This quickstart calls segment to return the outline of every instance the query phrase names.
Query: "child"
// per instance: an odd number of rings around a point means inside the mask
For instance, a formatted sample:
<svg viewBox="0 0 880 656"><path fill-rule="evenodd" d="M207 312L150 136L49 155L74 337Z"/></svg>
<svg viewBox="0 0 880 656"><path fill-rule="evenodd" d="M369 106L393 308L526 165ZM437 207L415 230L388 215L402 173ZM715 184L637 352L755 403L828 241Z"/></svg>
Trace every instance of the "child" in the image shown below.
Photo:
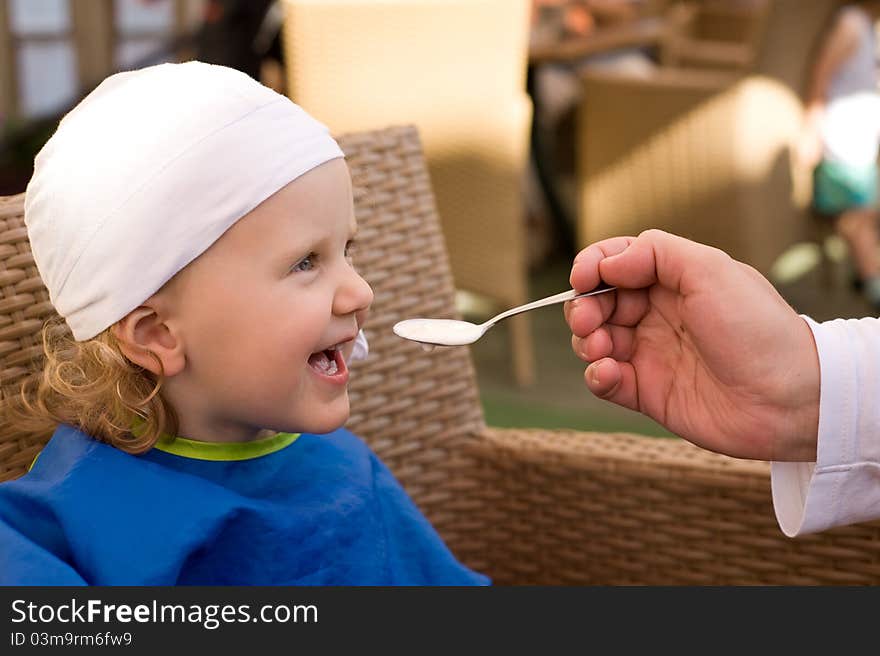
<svg viewBox="0 0 880 656"><path fill-rule="evenodd" d="M808 92L804 127L799 146L800 163L814 171L813 207L818 213L832 218L836 230L847 243L856 268L855 284L874 308L880 311L880 235L877 224L878 145L880 141L880 96L877 89L877 70L873 21L880 13L880 2L873 1L840 8L821 45L812 72Z"/></svg>
<svg viewBox="0 0 880 656"><path fill-rule="evenodd" d="M25 219L34 257L55 308L68 325L48 325L43 334L47 362L36 390L24 390L16 411L36 429L47 421L61 424L26 476L0 486L0 583L21 585L328 584L485 584L489 581L458 563L386 468L360 439L341 428L348 417L347 367L373 295L368 285L352 268L349 251L356 231L350 180L341 150L323 127L286 98L232 69L196 62L156 66L111 76L69 113L37 157L26 195Z"/></svg>

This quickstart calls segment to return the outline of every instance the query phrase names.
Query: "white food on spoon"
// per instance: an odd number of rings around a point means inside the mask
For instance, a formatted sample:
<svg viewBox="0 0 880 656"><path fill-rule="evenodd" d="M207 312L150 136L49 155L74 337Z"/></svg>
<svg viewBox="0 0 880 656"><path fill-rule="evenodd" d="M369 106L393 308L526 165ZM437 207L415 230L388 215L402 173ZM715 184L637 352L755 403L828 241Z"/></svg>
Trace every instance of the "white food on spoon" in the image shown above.
<svg viewBox="0 0 880 656"><path fill-rule="evenodd" d="M501 320L519 313L554 304L561 303L614 290L617 287L602 283L591 291L581 292L572 289L513 308L501 313L479 325L464 321L447 319L430 319L420 318L401 321L393 326L393 332L402 338L428 345L455 346L468 345L480 339L485 332Z"/></svg>
<svg viewBox="0 0 880 656"><path fill-rule="evenodd" d="M409 319L397 323L393 328L394 333L403 338L418 342L448 346L457 346L469 344L479 339L483 332L483 327L468 322L448 319Z"/></svg>

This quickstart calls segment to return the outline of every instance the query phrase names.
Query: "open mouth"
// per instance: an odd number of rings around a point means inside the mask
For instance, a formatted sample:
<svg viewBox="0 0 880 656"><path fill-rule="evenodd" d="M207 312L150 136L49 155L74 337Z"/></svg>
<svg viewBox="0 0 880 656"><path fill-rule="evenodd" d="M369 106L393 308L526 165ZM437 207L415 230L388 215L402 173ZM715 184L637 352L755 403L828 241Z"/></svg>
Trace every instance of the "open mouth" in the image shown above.
<svg viewBox="0 0 880 656"><path fill-rule="evenodd" d="M336 377L347 373L347 368L342 353L342 344L338 344L330 348L311 354L308 360L310 367L322 376L331 377Z"/></svg>

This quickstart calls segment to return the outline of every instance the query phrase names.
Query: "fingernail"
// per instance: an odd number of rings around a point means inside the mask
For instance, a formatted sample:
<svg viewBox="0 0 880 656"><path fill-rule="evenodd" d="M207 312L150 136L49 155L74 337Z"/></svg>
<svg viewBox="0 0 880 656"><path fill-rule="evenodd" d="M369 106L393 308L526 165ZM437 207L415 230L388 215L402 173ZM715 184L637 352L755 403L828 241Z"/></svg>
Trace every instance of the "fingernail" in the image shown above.
<svg viewBox="0 0 880 656"><path fill-rule="evenodd" d="M589 368L589 374L590 382L595 385L599 385L599 373L598 371L599 367L599 363L593 363Z"/></svg>

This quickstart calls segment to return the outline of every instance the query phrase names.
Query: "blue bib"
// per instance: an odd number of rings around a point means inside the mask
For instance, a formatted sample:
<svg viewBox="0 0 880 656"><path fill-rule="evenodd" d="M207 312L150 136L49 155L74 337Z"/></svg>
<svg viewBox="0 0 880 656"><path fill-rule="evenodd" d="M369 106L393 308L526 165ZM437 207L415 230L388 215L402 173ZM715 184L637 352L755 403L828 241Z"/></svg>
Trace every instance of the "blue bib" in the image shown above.
<svg viewBox="0 0 880 656"><path fill-rule="evenodd" d="M490 581L459 563L389 471L364 442L343 428L327 435L280 435L252 443L218 444L175 439L162 441L144 455L134 456L97 441L70 426L59 427L26 476L0 485L0 585L486 585Z"/></svg>

